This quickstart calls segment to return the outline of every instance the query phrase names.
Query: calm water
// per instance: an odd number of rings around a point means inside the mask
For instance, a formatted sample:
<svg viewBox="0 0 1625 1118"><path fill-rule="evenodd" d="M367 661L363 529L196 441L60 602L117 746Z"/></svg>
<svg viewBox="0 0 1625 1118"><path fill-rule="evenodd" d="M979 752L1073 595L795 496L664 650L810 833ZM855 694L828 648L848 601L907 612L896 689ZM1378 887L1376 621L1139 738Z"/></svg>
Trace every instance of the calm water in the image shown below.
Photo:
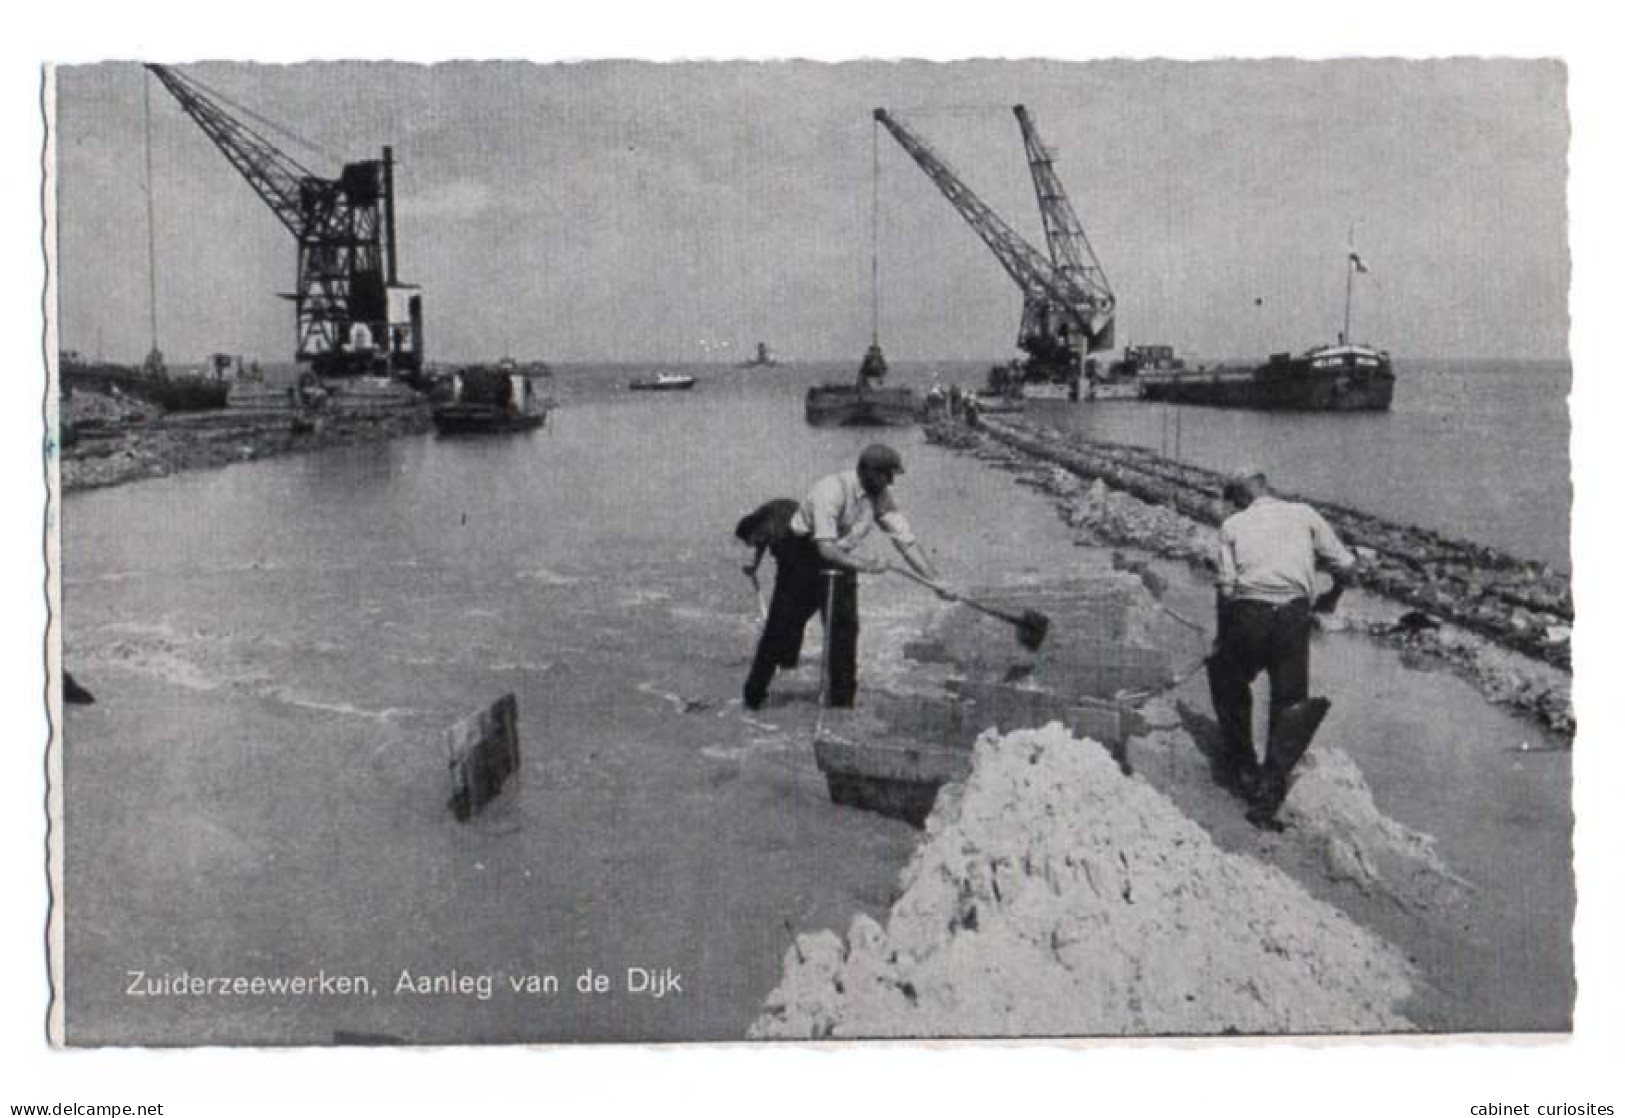
<svg viewBox="0 0 1625 1118"><path fill-rule="evenodd" d="M621 375L560 377L564 405L544 432L497 440L417 438L247 464L70 496L63 507L64 661L99 701L70 711L66 726L69 1037L78 1042L322 1042L343 1030L429 1041L740 1038L776 981L792 928L845 927L857 911L881 915L917 833L900 823L832 807L810 757L810 728L784 719L811 710L817 664L774 685L779 707L744 720L736 702L754 641L756 605L730 531L739 514L853 460L870 435L807 430L796 400L728 374L687 395L630 394ZM377 998L195 1004L124 997L126 970L301 974L318 967L392 984L399 971L574 975L671 966L687 978L683 998ZM1074 554L1048 502L970 459L925 447L910 430L895 437L909 464L903 494L952 577L994 581ZM507 690L517 695L526 767L491 819L463 828L449 819L442 729ZM936 598L903 582L865 592L865 680L890 632L918 634Z"/></svg>
<svg viewBox="0 0 1625 1118"><path fill-rule="evenodd" d="M1057 401L1029 401L1027 417L1091 439L1140 445L1216 470L1261 465L1282 488L1497 547L1568 570L1571 499L1568 400L1572 378L1568 362L1400 362L1392 411L1375 415L1287 415L1212 408L1115 402L1079 406ZM692 365L684 369L703 379L693 398L723 427L738 418L749 426L731 435L748 463L752 447L784 435L819 448L832 440L799 429L800 398L809 384L850 377L851 367L829 363L799 363L764 372ZM624 394L624 384L648 369L574 366L560 370L553 390L565 400L623 406L636 402ZM934 382L980 385L987 362L893 363L893 380L922 390ZM836 445L863 440L836 436Z"/></svg>
<svg viewBox="0 0 1625 1118"><path fill-rule="evenodd" d="M642 369L561 371L554 389L563 404L544 432L497 440L409 439L247 464L69 496L63 509L65 663L99 698L65 721L69 1038L84 1042L327 1042L340 1029L427 1041L739 1037L775 981L791 929L842 928L855 912L883 913L916 834L904 825L832 808L798 738L771 707L759 723L742 719L735 701L753 643L755 606L729 532L740 513L852 461L873 432L809 430L801 420L801 391L834 369L706 370L693 393L651 396L623 389ZM912 429L888 434L908 463L898 492L947 576L966 585L997 583L1023 572L1064 572L1077 554L1048 501L972 459L931 448ZM632 964L683 971L684 999L379 999L262 1005L137 1001L121 994L127 968L231 974L329 970L394 982L396 971L613 972ZM522 786L493 821L464 829L448 821L440 729L508 690L518 695L526 759ZM1409 424L1452 430L1466 422L1438 403L1348 426L1369 432L1355 464L1324 474L1359 491L1327 494L1375 508L1431 490L1439 515L1471 502L1434 472L1379 486L1393 462L1366 444ZM1475 703L1385 657L1360 670L1365 683L1415 694L1414 747L1455 740L1454 704ZM862 672L871 683L887 640L918 632L936 601L910 585L865 589ZM1486 774L1505 772L1524 727L1488 709L1452 755ZM1462 373L1408 376L1400 393L1467 394L1482 431L1501 432L1473 385L1521 398L1523 379ZM1518 825L1566 843L1566 768L1552 767L1542 804ZM1497 504L1481 521L1511 534L1538 513L1566 531L1566 511ZM1265 464L1313 493L1285 464L1288 443L1308 462L1316 441L1281 431ZM1544 450L1525 423L1521 462L1562 458L1560 412ZM1519 833L1472 834L1476 811L1445 841L1488 852ZM1072 420L1122 428L1155 419L1104 408ZM816 675L806 671L775 689L805 709ZM1183 427L1186 452L1219 429L1190 412ZM1213 422L1266 430L1264 418L1215 416ZM898 379L927 384L932 371L915 366ZM1421 806L1405 822L1434 829Z"/></svg>
<svg viewBox="0 0 1625 1118"><path fill-rule="evenodd" d="M1391 520L1424 526L1569 570L1570 486L1568 401L1571 379L1568 363L1400 364L1392 411L1369 415L1296 415L1184 406L1113 403L1079 406L1045 401L1029 405L1029 416L1088 438L1141 445L1222 471L1251 464L1262 466L1281 488L1367 510Z"/></svg>

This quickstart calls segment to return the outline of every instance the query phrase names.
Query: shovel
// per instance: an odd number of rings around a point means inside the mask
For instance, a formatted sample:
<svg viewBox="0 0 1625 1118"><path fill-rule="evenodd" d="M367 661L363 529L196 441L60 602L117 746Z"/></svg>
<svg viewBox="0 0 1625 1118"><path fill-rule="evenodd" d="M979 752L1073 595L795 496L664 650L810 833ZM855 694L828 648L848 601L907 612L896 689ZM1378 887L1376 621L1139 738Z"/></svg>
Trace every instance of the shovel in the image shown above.
<svg viewBox="0 0 1625 1118"><path fill-rule="evenodd" d="M1017 614L1007 612L947 590L937 584L905 568L890 566L887 570L905 577L973 609L1015 626L1018 643L1029 651L1037 651L1042 645L1050 628L1050 619L1041 612L1029 609Z"/></svg>

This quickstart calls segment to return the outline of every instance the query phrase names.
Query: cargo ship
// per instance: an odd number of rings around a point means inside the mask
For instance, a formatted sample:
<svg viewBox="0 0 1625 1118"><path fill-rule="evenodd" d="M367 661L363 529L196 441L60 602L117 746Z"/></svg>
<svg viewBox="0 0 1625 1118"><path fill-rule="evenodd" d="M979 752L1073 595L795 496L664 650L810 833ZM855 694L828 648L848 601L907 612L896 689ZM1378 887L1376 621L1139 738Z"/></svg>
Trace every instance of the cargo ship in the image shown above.
<svg viewBox="0 0 1625 1118"><path fill-rule="evenodd" d="M1137 377L1142 398L1149 401L1280 411L1385 411L1390 408L1396 380L1388 353L1363 345L1342 343L1310 349L1302 354L1278 353L1256 367L1224 366L1178 371L1143 371Z"/></svg>
<svg viewBox="0 0 1625 1118"><path fill-rule="evenodd" d="M1355 249L1351 226L1346 259L1346 281L1343 329L1334 345L1319 346L1296 355L1287 352L1272 354L1265 363L1250 368L1221 366L1193 371L1146 369L1138 375L1142 397L1146 400L1260 410L1350 412L1389 411L1395 386L1395 377L1388 352L1352 342L1352 305L1355 276L1370 270Z"/></svg>

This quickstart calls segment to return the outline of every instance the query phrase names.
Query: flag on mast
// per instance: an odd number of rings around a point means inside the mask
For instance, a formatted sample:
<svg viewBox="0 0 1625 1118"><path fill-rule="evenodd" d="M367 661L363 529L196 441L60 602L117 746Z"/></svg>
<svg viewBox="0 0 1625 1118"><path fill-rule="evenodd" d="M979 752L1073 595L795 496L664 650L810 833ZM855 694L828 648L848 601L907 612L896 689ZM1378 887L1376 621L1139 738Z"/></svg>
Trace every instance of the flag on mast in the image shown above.
<svg viewBox="0 0 1625 1118"><path fill-rule="evenodd" d="M1369 269L1357 252L1350 250L1348 255L1350 263L1355 271L1363 274L1369 272Z"/></svg>

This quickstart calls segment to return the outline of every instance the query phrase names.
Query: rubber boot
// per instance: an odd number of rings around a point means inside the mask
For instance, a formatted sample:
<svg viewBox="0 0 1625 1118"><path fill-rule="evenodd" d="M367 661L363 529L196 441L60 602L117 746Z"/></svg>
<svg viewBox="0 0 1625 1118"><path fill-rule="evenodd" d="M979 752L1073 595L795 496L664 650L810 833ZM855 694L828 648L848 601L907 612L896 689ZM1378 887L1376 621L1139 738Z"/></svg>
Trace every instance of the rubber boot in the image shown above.
<svg viewBox="0 0 1625 1118"><path fill-rule="evenodd" d="M1246 817L1256 825L1280 829L1275 818L1290 790L1294 770L1307 751L1330 707L1330 701L1322 697L1310 697L1279 712L1271 721L1267 758L1262 770L1259 790Z"/></svg>

